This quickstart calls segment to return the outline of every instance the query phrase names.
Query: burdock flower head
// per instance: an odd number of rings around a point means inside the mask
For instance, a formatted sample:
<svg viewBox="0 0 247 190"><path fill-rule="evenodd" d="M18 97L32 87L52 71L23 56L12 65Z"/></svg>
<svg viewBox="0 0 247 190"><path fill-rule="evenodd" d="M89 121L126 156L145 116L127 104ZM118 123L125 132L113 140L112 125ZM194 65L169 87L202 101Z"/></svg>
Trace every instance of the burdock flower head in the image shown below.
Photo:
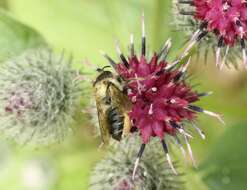
<svg viewBox="0 0 247 190"><path fill-rule="evenodd" d="M195 25L197 28L191 38L190 43L193 44L200 40L208 34L209 38L205 40L212 45L216 45L216 65L222 67L226 60L228 52L235 57L240 54L237 52L242 52L242 57L244 65L247 69L247 60L246 55L245 42L247 38L247 1L243 0L175 0L176 6L179 10L174 13L186 16L191 16L186 23L186 19L182 19L185 21L182 25ZM217 43L214 43L214 38L217 38ZM241 50L236 47L240 44ZM183 23L180 19L180 26ZM220 50L224 49L223 54ZM237 60L229 60L232 62Z"/></svg>
<svg viewBox="0 0 247 190"><path fill-rule="evenodd" d="M127 137L119 143L115 143L107 153L104 159L97 163L92 173L90 180L90 190L102 190L106 189L121 190L148 190L150 189L175 190L183 189L182 181L181 176L174 174L171 170L168 163L164 159L162 150L156 148L157 144L158 144L157 140L152 141L146 150L145 154L137 172L134 180L132 180L131 175L133 167L131 167L133 159L135 159L136 155L136 151L138 151L140 139L136 133ZM163 169L158 169L162 167Z"/></svg>
<svg viewBox="0 0 247 190"><path fill-rule="evenodd" d="M132 103L132 107L129 115L132 123L132 127L131 131L136 131L141 135L142 143L135 165L133 176L133 178L140 158L151 137L158 137L166 154L167 160L175 174L176 173L168 153L168 148L165 140L167 135L174 137L182 150L181 143L177 134L183 136L188 146L191 158L193 157L187 140L192 136L186 132L186 127L185 122L191 123L201 135L204 139L204 135L202 131L194 125L194 121L199 113L204 113L217 118L223 122L221 118L218 114L202 109L194 104L203 96L210 94L211 93L199 93L192 89L186 79L186 71L191 59L188 56L188 52L191 46L187 47L180 57L171 63L165 60L171 46L171 40L167 41L159 53L154 53L150 60L146 55L146 40L144 28L144 19L142 19L142 45L141 56L136 56L134 48L133 37L131 34L130 50L130 54L128 58L126 58L117 44L117 49L121 62L117 65L106 53L105 56L113 66L118 74L127 82L126 88L126 92L129 98ZM183 65L182 62L187 58L187 62Z"/></svg>
<svg viewBox="0 0 247 190"><path fill-rule="evenodd" d="M61 56L55 56L50 50L44 49L36 49L34 50L29 50L19 57L12 59L2 64L0 68L0 126L1 134L10 139L12 139L21 144L27 143L35 145L47 144L63 140L70 130L69 123L71 120L74 109L78 100L80 89L78 80L76 80L77 74L71 67L71 60L66 59Z"/></svg>

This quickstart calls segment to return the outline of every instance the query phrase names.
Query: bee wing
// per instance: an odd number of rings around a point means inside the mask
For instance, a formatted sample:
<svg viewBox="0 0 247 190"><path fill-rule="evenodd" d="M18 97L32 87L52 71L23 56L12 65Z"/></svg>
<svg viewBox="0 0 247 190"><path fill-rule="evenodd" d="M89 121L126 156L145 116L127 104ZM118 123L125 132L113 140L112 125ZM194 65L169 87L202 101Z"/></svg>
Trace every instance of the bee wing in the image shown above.
<svg viewBox="0 0 247 190"><path fill-rule="evenodd" d="M114 85L111 85L109 88L109 92L111 97L116 97L112 99L112 104L119 109L121 113L124 117L124 123L123 134L121 135L125 136L130 133L130 130L132 126L131 123L128 113L130 111L131 107L131 103L127 95L125 94L118 88Z"/></svg>
<svg viewBox="0 0 247 190"><path fill-rule="evenodd" d="M127 95L125 94L118 88L114 85L111 85L109 88L109 93L111 97L115 97L113 98L112 99L112 104L116 107L118 107L121 111L123 113L129 111L131 108L131 103Z"/></svg>
<svg viewBox="0 0 247 190"><path fill-rule="evenodd" d="M98 100L96 100L96 104L98 115L99 124L100 132L101 136L102 144L108 144L109 142L110 136L109 132L109 128L107 120L106 109L105 105L103 104Z"/></svg>

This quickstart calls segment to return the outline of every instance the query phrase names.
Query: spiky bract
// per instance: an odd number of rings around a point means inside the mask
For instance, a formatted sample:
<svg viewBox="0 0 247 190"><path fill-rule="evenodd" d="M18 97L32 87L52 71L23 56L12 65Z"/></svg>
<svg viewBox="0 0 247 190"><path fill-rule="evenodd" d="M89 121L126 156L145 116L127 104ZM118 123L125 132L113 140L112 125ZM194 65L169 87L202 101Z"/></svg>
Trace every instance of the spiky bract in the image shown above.
<svg viewBox="0 0 247 190"><path fill-rule="evenodd" d="M133 106L129 116L132 120L133 126L139 129L144 143L148 142L151 136L158 136L162 140L165 134L169 134L172 135L176 133L176 128L171 125L174 123L180 123L184 120L188 120L190 121L194 119L196 114L192 110L188 109L189 104L196 102L199 98L196 92L192 90L183 78L185 73L181 70L176 69L172 70L164 69L168 68L166 60L162 60L157 56L155 54L149 62L143 55L139 60L136 56L129 59L129 68L125 68L123 64L119 64L119 74L127 80L134 78L144 78L139 80L129 83L128 88L128 95L133 104Z"/></svg>
<svg viewBox="0 0 247 190"><path fill-rule="evenodd" d="M14 58L2 64L0 68L0 128L1 134L8 138L16 141L17 143L22 144L28 143L34 145L45 145L63 140L69 133L70 129L69 124L71 120L73 112L79 97L80 90L79 81L76 80L77 74L71 67L71 60L66 59L62 56L64 55L56 56L48 49L35 49L33 50L29 50L22 55L16 58Z"/></svg>
<svg viewBox="0 0 247 190"><path fill-rule="evenodd" d="M189 43L182 54L177 59L170 63L166 60L171 46L171 40L167 40L159 53L155 53L149 59L146 55L146 38L145 34L144 17L142 20L142 40L141 55L139 56L135 53L133 35L131 35L130 46L130 54L127 59L121 51L118 42L116 50L119 55L120 61L119 63L114 62L108 55L104 54L104 55L113 67L118 75L126 82L124 88L129 99L132 103L132 107L129 113L132 126L131 132L138 132L143 140L139 150L133 173L133 179L138 165L138 164L146 146L150 141L151 137L158 137L159 139L167 159L174 173L176 173L175 169L172 164L167 145L165 141L168 136L174 137L177 141L184 154L184 152L179 139L177 136L179 134L184 137L191 158L194 164L191 148L187 139L193 137L186 131L188 125L184 125L189 122L200 134L204 138L202 131L193 124L199 112L215 117L223 122L219 114L203 109L194 104L202 97L212 93L197 93L188 82L187 77L187 69L190 63L189 53L191 48L193 47L193 43Z"/></svg>

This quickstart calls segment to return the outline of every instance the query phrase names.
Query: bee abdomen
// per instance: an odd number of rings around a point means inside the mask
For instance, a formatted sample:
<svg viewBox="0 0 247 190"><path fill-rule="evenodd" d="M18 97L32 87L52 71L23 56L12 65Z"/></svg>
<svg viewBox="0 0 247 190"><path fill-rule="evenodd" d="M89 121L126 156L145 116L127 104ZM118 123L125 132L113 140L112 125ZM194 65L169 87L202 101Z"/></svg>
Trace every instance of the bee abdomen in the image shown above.
<svg viewBox="0 0 247 190"><path fill-rule="evenodd" d="M121 140L124 124L124 117L120 114L119 113L117 109L115 108L117 107L110 107L108 110L108 120L110 128L110 130L109 128L110 133L114 139L119 141Z"/></svg>

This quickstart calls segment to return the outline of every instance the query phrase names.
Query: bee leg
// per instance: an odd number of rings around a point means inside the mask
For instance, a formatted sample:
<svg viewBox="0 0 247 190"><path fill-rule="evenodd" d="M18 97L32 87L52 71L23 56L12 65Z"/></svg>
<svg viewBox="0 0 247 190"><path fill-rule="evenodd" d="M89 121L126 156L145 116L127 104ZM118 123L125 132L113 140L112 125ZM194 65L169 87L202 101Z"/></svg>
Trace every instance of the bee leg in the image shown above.
<svg viewBox="0 0 247 190"><path fill-rule="evenodd" d="M130 132L131 128L131 122L129 117L127 113L124 113L124 126L122 136L123 137L127 136Z"/></svg>
<svg viewBox="0 0 247 190"><path fill-rule="evenodd" d="M132 175L132 180L134 180L137 168L139 164L140 158L141 158L143 153L145 149L146 144L143 143L143 145L142 143L138 153L137 158L135 162L135 163Z"/></svg>

